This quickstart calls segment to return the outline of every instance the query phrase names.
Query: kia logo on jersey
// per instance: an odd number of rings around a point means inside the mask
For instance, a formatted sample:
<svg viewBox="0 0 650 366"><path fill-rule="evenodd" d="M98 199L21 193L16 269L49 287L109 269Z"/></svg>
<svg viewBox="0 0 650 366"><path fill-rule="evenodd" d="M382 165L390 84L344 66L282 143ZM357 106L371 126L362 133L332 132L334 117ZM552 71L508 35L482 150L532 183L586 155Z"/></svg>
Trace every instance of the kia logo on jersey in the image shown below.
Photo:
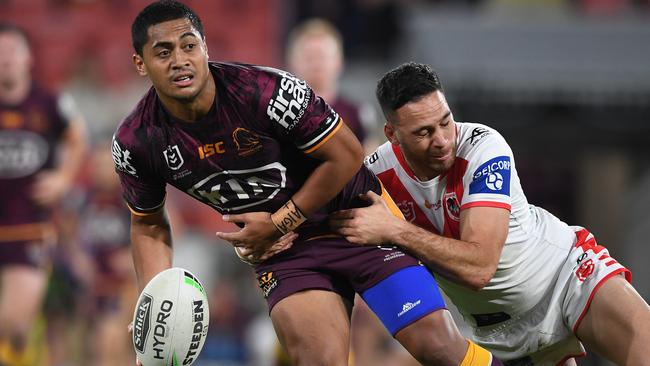
<svg viewBox="0 0 650 366"><path fill-rule="evenodd" d="M204 203L216 208L222 213L241 210L262 204L274 198L281 190L285 188L287 183L286 168L279 161L260 167L242 170L227 170L214 173L202 179L189 189L187 193Z"/></svg>
<svg viewBox="0 0 650 366"><path fill-rule="evenodd" d="M511 160L509 156L500 156L492 159L479 166L475 171L473 175L473 179L470 185L469 194L488 193L495 194L510 195Z"/></svg>

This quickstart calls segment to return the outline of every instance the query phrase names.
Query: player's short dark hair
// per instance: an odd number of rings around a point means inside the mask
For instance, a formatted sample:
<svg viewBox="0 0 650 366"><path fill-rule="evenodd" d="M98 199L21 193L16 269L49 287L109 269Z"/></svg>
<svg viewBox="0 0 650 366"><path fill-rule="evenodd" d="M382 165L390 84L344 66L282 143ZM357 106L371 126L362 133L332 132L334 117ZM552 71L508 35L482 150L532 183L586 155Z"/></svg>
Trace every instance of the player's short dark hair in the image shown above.
<svg viewBox="0 0 650 366"><path fill-rule="evenodd" d="M442 85L437 74L429 65L413 62L409 62L401 65L385 74L378 83L376 89L376 96L384 114L386 117L408 103L416 101L429 94L436 91L443 91Z"/></svg>
<svg viewBox="0 0 650 366"><path fill-rule="evenodd" d="M13 33L21 37L26 43L29 48L31 45L30 39L25 29L13 23L5 21L0 21L0 34L5 33Z"/></svg>
<svg viewBox="0 0 650 366"><path fill-rule="evenodd" d="M150 26L171 20L182 19L188 19L201 36L204 37L204 29L201 21L199 17L195 12L185 5L177 1L171 0L162 0L150 4L146 7L138 14L133 22L131 30L132 36L132 43L135 51L141 56L143 55L142 49L148 40L148 30Z"/></svg>

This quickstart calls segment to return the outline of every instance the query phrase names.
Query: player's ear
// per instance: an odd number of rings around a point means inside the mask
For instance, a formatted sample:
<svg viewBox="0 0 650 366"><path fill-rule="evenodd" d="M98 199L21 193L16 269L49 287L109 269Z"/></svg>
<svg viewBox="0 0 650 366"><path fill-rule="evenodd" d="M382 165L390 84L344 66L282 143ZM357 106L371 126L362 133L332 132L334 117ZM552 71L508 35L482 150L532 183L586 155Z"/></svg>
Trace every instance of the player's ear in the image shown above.
<svg viewBox="0 0 650 366"><path fill-rule="evenodd" d="M386 122L384 125L384 133L386 137L391 143L395 145L399 145L399 142L396 137L395 130L390 122Z"/></svg>
<svg viewBox="0 0 650 366"><path fill-rule="evenodd" d="M133 55L133 62L135 66L138 73L142 76L147 76L147 73L143 58L139 54L135 53Z"/></svg>

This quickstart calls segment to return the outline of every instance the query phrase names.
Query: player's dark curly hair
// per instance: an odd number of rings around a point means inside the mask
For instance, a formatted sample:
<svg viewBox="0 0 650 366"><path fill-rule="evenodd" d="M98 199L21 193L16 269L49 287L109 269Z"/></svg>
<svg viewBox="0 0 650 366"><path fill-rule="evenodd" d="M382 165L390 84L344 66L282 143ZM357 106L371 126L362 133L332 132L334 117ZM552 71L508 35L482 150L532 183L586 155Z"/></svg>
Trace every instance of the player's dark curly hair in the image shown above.
<svg viewBox="0 0 650 366"><path fill-rule="evenodd" d="M378 83L376 89L376 96L384 114L388 119L388 115L410 102L416 101L429 94L436 91L443 91L442 85L437 74L429 65L413 62L409 62L401 65L385 74Z"/></svg>
<svg viewBox="0 0 650 366"><path fill-rule="evenodd" d="M199 17L195 12L185 5L179 2L171 0L163 0L152 3L145 8L136 16L131 29L133 46L138 55L143 56L143 47L148 40L148 28L153 25L172 20L187 18L203 38L204 36L204 29L201 21Z"/></svg>
<svg viewBox="0 0 650 366"><path fill-rule="evenodd" d="M23 38L23 39L27 44L29 47L31 44L30 39L26 31L21 27L13 23L4 21L0 21L0 34L5 33L13 33Z"/></svg>

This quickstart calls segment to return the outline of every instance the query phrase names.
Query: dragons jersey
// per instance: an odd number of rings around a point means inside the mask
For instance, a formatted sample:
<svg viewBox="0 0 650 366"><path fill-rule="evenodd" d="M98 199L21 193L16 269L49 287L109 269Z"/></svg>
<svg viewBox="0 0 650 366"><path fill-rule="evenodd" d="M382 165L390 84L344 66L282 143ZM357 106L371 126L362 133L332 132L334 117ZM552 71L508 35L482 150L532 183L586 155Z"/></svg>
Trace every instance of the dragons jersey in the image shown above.
<svg viewBox="0 0 650 366"><path fill-rule="evenodd" d="M409 221L432 232L448 237L459 239L460 212L465 209L482 206L502 208L510 211L509 231L496 273L490 282L480 291L474 291L454 283L441 276L437 277L439 284L453 301L468 322L474 326L500 321L499 317L512 317L530 310L550 289L576 238L574 230L543 209L529 205L521 187L511 149L500 134L487 126L471 123L456 123L457 135L457 159L448 172L429 181L421 181L416 178L408 166L399 147L387 142L366 158L365 163L379 178Z"/></svg>
<svg viewBox="0 0 650 366"><path fill-rule="evenodd" d="M166 183L173 186L222 213L233 214L258 211L273 212L288 201L321 162L309 155L338 131L343 123L339 116L301 80L281 70L249 65L226 63L210 63L210 70L216 85L215 103L207 115L198 121L188 122L175 118L165 109L153 88L143 97L135 109L120 125L115 133L112 148L113 158L123 186L123 196L134 214L146 214L159 209L164 203ZM341 193L300 227L299 232L307 236L321 234L328 231L325 218L330 211L359 206L358 194L371 189L380 193L380 184L370 171L363 166Z"/></svg>

